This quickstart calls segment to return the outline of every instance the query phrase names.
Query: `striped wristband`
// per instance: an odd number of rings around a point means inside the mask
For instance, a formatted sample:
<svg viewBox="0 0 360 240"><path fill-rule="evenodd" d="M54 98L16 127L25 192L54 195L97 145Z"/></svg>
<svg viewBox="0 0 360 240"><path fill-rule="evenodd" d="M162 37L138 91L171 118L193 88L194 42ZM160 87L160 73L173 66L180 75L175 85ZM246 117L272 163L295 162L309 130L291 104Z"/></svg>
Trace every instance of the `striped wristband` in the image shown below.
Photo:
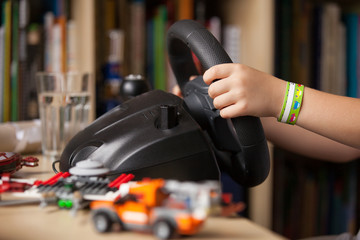
<svg viewBox="0 0 360 240"><path fill-rule="evenodd" d="M296 84L291 82L287 82L287 84L286 91L282 108L280 115L278 119L279 122L287 123L293 125L296 123L300 110L302 102L303 94L304 90L304 86L300 84Z"/></svg>

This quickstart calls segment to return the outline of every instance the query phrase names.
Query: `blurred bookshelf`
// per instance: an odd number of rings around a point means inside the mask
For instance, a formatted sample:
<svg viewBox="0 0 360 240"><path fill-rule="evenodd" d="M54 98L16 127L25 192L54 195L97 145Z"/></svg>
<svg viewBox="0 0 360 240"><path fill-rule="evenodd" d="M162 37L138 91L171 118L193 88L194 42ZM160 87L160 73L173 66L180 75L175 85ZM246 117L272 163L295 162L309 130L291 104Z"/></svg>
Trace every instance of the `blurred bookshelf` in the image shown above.
<svg viewBox="0 0 360 240"><path fill-rule="evenodd" d="M316 236L327 235L337 235L347 232L354 234L358 233L360 221L359 181L360 161L356 160L346 163L336 163L323 161L309 158L275 147L274 150L274 183L273 230L290 239L298 239Z"/></svg>
<svg viewBox="0 0 360 240"><path fill-rule="evenodd" d="M333 1L287 0L275 0L275 45L274 74L279 78L298 83L327 92L344 96L359 97L359 85L360 76L359 72L360 54L359 48L360 30L359 23L360 5L358 1L344 0ZM296 239L322 235L339 234L346 232L356 234L360 227L360 191L359 160L341 164L331 163L309 158L291 153L275 146L273 157L274 161L273 202L273 230L291 239Z"/></svg>
<svg viewBox="0 0 360 240"><path fill-rule="evenodd" d="M95 57L91 54L93 49L92 24L93 15L91 7L92 0L88 1L81 0L77 1L67 0L0 0L0 14L1 18L0 31L0 122L31 120L38 117L37 97L35 76L38 71L59 72L78 71L89 72L93 71L92 61ZM81 27L77 26L84 23ZM94 105L95 99L92 99Z"/></svg>

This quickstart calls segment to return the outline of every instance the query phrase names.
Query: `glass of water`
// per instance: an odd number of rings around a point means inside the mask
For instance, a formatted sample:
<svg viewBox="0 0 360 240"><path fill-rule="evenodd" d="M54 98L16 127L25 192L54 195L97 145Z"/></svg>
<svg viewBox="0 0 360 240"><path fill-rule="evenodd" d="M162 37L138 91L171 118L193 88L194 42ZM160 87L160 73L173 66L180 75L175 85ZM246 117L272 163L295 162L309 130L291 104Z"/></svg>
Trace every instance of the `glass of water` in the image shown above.
<svg viewBox="0 0 360 240"><path fill-rule="evenodd" d="M59 73L39 72L36 77L37 81L37 85L39 108L39 112L41 121L42 141L42 149L43 155L47 158L54 160L59 157L68 141L78 132L86 127L90 122L90 110L91 106L90 101L90 94L91 74L87 73L72 72L64 73Z"/></svg>

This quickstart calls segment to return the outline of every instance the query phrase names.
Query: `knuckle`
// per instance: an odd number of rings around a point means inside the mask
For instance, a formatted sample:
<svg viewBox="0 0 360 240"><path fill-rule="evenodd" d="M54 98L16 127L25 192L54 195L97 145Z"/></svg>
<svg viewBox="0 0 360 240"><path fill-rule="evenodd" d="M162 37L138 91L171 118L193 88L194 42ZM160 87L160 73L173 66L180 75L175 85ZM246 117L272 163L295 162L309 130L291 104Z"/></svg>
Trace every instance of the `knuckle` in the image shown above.
<svg viewBox="0 0 360 240"><path fill-rule="evenodd" d="M243 95L243 91L241 89L237 88L236 88L234 89L233 90L233 94L238 97L242 97Z"/></svg>
<svg viewBox="0 0 360 240"><path fill-rule="evenodd" d="M238 111L243 115L245 115L247 112L249 108L249 104L246 102L242 102L242 103L238 105Z"/></svg>
<svg viewBox="0 0 360 240"><path fill-rule="evenodd" d="M212 76L217 76L219 73L219 68L216 66L214 66L209 69Z"/></svg>
<svg viewBox="0 0 360 240"><path fill-rule="evenodd" d="M246 94L243 89L244 88L233 88L232 90L232 94L235 99L242 99L244 98Z"/></svg>
<svg viewBox="0 0 360 240"><path fill-rule="evenodd" d="M236 64L235 66L235 70L240 72L245 70L245 66L242 64Z"/></svg>

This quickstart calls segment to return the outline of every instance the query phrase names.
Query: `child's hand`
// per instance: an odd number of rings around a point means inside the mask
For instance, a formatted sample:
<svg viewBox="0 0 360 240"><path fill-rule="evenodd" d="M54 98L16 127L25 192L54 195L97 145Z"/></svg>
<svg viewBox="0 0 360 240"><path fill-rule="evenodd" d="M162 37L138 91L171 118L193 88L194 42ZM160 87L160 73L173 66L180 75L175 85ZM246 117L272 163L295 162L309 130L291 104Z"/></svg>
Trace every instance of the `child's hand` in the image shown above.
<svg viewBox="0 0 360 240"><path fill-rule="evenodd" d="M176 85L172 88L171 94L172 93L177 96L179 97L183 97L182 94L181 90L178 84ZM190 76L189 81L193 80L198 76Z"/></svg>
<svg viewBox="0 0 360 240"><path fill-rule="evenodd" d="M208 91L210 97L214 99L214 106L221 111L220 113L223 118L231 118L249 115L249 116L266 117L270 116L277 117L279 116L282 106L286 87L286 82L270 75L241 64L229 63L231 64L222 64L214 66L209 69L204 73L203 78L205 83L210 84Z"/></svg>
<svg viewBox="0 0 360 240"><path fill-rule="evenodd" d="M171 93L172 93L177 96L180 97L182 97L182 93L180 88L179 85L175 85L172 89Z"/></svg>

